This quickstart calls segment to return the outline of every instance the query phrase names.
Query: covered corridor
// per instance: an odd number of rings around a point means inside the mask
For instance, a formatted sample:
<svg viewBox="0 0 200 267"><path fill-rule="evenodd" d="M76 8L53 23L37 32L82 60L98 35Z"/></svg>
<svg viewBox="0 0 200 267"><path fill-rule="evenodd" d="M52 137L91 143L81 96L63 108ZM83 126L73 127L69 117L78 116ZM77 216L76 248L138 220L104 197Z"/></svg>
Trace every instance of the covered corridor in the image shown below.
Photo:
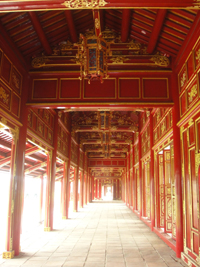
<svg viewBox="0 0 200 267"><path fill-rule="evenodd" d="M79 211L70 213L70 219L58 221L53 231L44 233L43 228L32 232L32 236L27 239L21 241L22 253L18 256L11 260L1 259L0 266L51 266L55 267L59 266L80 267L145 267L179 267L186 266L181 259L176 258L175 252L169 247L143 222L128 208L124 202L120 201L98 201L90 203Z"/></svg>

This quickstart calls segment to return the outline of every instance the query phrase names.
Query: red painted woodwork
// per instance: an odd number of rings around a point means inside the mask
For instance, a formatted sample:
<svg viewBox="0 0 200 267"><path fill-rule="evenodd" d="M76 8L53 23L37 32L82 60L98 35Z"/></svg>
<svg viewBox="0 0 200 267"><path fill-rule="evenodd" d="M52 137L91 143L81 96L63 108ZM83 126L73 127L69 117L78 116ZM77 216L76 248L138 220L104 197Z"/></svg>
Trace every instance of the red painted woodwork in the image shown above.
<svg viewBox="0 0 200 267"><path fill-rule="evenodd" d="M72 105L77 106L77 99L79 106L85 106L86 102L90 106L95 106L97 102L99 106L108 103L117 101L118 105L122 105L126 99L126 106L129 102L131 107L135 102L135 105L144 105L144 101L148 105L149 101L151 101L151 106L154 102L155 106L166 101L167 101L171 107L171 92L169 88L171 81L169 73L162 73L162 78L149 72L145 75L140 74L136 76L137 78L132 79L125 76L124 75L119 78L110 75L111 78L104 80L103 85L97 81L91 84L88 84L87 80L80 81L77 74L76 78L67 78L55 76L50 79L43 75L36 76L37 78L33 77L32 84L32 90L29 91L29 103L35 103L40 104L41 108L48 99L49 106L53 104L58 107L63 106L63 107ZM74 90L69 89L74 87Z"/></svg>
<svg viewBox="0 0 200 267"><path fill-rule="evenodd" d="M138 150L139 162L138 179L139 192L139 196L140 198L138 200L140 204L139 203L140 208L139 212L140 216L140 220L143 214L143 199L142 195L143 197L142 186L142 164L141 160L142 156L141 145L142 145L141 140L141 134L139 134L138 137Z"/></svg>
<svg viewBox="0 0 200 267"><path fill-rule="evenodd" d="M183 217L183 212L182 193L181 172L181 162L176 160L174 162L175 186L176 196L176 253L177 257L181 257L181 251L183 251L183 223L182 225ZM178 107L178 95L177 84L177 80L174 76L173 93L173 97L175 104L175 105L172 111L173 113L173 128L174 148L174 158L180 158L180 132L178 127L177 126L177 122L179 121L180 115Z"/></svg>
<svg viewBox="0 0 200 267"><path fill-rule="evenodd" d="M67 219L68 217L68 210L69 206L68 201L68 176L67 178L68 166L69 162L64 162L64 165L63 176L61 190L62 194L61 192L61 199L62 215L62 219Z"/></svg>
<svg viewBox="0 0 200 267"><path fill-rule="evenodd" d="M194 45L196 41L199 36L200 29L199 28L200 16L200 12L199 10L194 21L194 23L193 23L189 33L185 39L183 44L176 58L175 65L176 66L180 68L183 63L184 62L189 51L191 51L191 50Z"/></svg>
<svg viewBox="0 0 200 267"><path fill-rule="evenodd" d="M8 214L7 232L6 237L6 250L12 252L13 250L13 233L14 221L13 206L15 195L14 188L15 178L14 167L16 159L16 147L17 143L15 143L19 140L13 140L12 142L12 146L11 165L10 163L11 167L10 174L11 172L10 182L9 195Z"/></svg>
<svg viewBox="0 0 200 267"><path fill-rule="evenodd" d="M0 27L1 35L7 42L12 49L15 55L16 57L17 55L17 60L18 58L21 64L22 62L23 67L27 67L27 64L22 55L17 48L15 44L11 38L10 37L6 30L4 28L2 24L3 23L0 23Z"/></svg>
<svg viewBox="0 0 200 267"><path fill-rule="evenodd" d="M35 12L29 12L29 15L35 29L36 33L37 33L40 40L43 46L45 51L48 54L46 55L50 55L52 54L52 50L43 31L43 29Z"/></svg>
<svg viewBox="0 0 200 267"><path fill-rule="evenodd" d="M13 228L12 230L13 234L13 250L15 251L15 255L19 255L20 249L20 233L21 229L22 201L22 196L24 192L24 164L25 158L24 160L26 144L27 124L28 119L27 118L28 114L26 105L25 104L27 100L27 92L26 88L27 88L29 84L29 80L25 77L22 89L22 93L20 115L20 120L22 124L22 125L19 130L19 139L17 144L16 157L16 167L14 181L14 188L18 188L15 190L14 197L14 210L13 215L14 213Z"/></svg>
<svg viewBox="0 0 200 267"><path fill-rule="evenodd" d="M112 184L114 199L123 199L140 217L145 217L152 221L147 223L161 238L165 239L159 228L163 228L165 233L172 233L173 243L165 240L187 263L194 266L199 260L199 246L200 242L199 227L199 178L198 174L200 149L199 144L200 121L199 106L200 63L199 56L200 43L199 34L199 11L189 7L200 4L190 0L184 0L178 3L170 0L161 3L157 1L132 1L121 3L117 0L113 0L104 7L93 11L89 9L74 10L65 7L61 1L18 2L10 4L6 2L0 3L0 10L7 11L0 14L0 29L3 36L0 40L0 108L1 122L7 120L5 124L11 128L20 127L20 139L16 149L18 153L15 184L18 188L15 196L13 226L9 234L13 235L13 249L19 254L23 183L24 162L26 162L25 173L29 172L36 177L44 175L47 169L47 199L45 221L46 230L53 229L53 192L55 179L63 179L62 196L63 218L68 218L69 192L69 181L74 179L74 211L78 209L78 199L81 206L92 200L101 198L101 187ZM73 46L73 42L78 42L78 33L85 34L94 27L95 19L100 19L101 32L109 26L116 42L111 44L111 51L108 63L109 77L102 85L96 81L89 85L87 80L79 80L79 67L75 59L77 51ZM60 44L69 46L64 52L67 58L48 59L48 66L35 70L30 65L31 57L55 54ZM12 143L1 136L0 167L7 170L13 166L10 149ZM139 131L127 131L129 120L123 119L133 113L141 118ZM151 60L158 52L170 59L169 67L155 65ZM118 112L124 116L117 116L118 123L111 125L119 128L108 128L109 123ZM90 121L91 117L87 117L88 111L99 117ZM51 164L47 155L41 155L53 151ZM49 65L55 63L64 63L61 67ZM80 194L78 197L78 183L80 177ZM59 116L54 112L56 108L60 109ZM96 35L101 33L96 24ZM30 84L25 78L31 76ZM15 8L18 12L9 12ZM77 120L85 116L86 120ZM146 56L146 49L151 54ZM121 63L114 63L117 58ZM30 107L28 114L26 104ZM35 162L27 157L33 157ZM121 36L116 34L121 31ZM139 51L135 47L140 46Z"/></svg>
<svg viewBox="0 0 200 267"><path fill-rule="evenodd" d="M165 7L176 7L180 8L181 7L186 8L192 6L198 5L198 3L194 3L193 1L189 0L184 0L181 2L175 2L171 0L168 0L162 3L160 1L156 0L153 2L147 0L141 1L140 5L136 0L129 2L123 2L116 0L112 0L105 6L109 8L114 7L137 7L135 8L142 7L147 7L147 6L152 8ZM65 5L63 5L63 1L60 0L56 1L38 1L37 3L33 3L33 1L29 0L31 1L22 2L18 2L11 5L10 3L4 2L0 5L2 11L21 10L37 10L45 9L43 10L50 9L66 9Z"/></svg>
<svg viewBox="0 0 200 267"><path fill-rule="evenodd" d="M40 193L40 212L39 210L40 214L40 222L42 222L42 215L43 207L43 203L44 195L43 197L44 189L44 178L42 175L40 178L41 182Z"/></svg>
<svg viewBox="0 0 200 267"><path fill-rule="evenodd" d="M147 51L150 54L152 54L156 46L156 44L158 41L159 36L162 29L163 24L167 13L167 10L163 9L159 9L156 15L156 17L154 23L153 30L152 30L150 39L148 44Z"/></svg>
<svg viewBox="0 0 200 267"><path fill-rule="evenodd" d="M67 22L71 38L71 39L75 44L78 40L78 37L74 21L73 16L71 10L65 10L64 12Z"/></svg>
<svg viewBox="0 0 200 267"><path fill-rule="evenodd" d="M129 34L130 24L131 10L129 9L124 9L122 12L122 17L121 32L121 40L122 42L126 42Z"/></svg>
<svg viewBox="0 0 200 267"><path fill-rule="evenodd" d="M151 112L150 117L150 159L151 157L150 166L150 193L151 191L150 199L151 207L150 205L151 211L150 209L151 224L151 228L152 232L154 227L155 227L155 190L154 173L154 159L153 142L153 116Z"/></svg>

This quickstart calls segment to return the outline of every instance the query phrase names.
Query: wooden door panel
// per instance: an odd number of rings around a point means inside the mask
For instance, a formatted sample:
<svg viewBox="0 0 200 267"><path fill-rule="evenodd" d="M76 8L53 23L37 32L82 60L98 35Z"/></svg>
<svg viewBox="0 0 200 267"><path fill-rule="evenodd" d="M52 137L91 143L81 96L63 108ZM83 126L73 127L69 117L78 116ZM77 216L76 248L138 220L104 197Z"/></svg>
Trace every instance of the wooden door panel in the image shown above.
<svg viewBox="0 0 200 267"><path fill-rule="evenodd" d="M172 235L173 239L176 239L176 199L175 188L174 171L174 146L172 143L171 148L171 159L170 157L171 163L171 170L170 168L171 176L171 189L172 205Z"/></svg>
<svg viewBox="0 0 200 267"><path fill-rule="evenodd" d="M139 170L137 167L136 172L136 181L137 195L137 205L136 206L138 211L140 211L140 187L139 174Z"/></svg>
<svg viewBox="0 0 200 267"><path fill-rule="evenodd" d="M160 223L159 227L162 228L164 228L164 224L165 208L165 202L164 187L164 183L163 166L163 156L164 155L160 154L158 156L159 161L158 159L159 165L159 197L160 211L159 209L160 215Z"/></svg>
<svg viewBox="0 0 200 267"><path fill-rule="evenodd" d="M164 165L165 175L165 213L166 227L165 231L169 233L173 232L172 231L172 205L171 188L171 155L170 150L164 150L164 161L165 167Z"/></svg>
<svg viewBox="0 0 200 267"><path fill-rule="evenodd" d="M199 219L199 193L198 170L196 164L197 160L196 159L197 144L199 143L199 137L197 134L195 140L195 133L194 124L189 124L187 129L182 132L182 166L182 170L184 189L183 201L184 205L184 212L183 216L185 228L184 226L184 252L196 261L198 260L200 263L199 253L200 239L199 228L200 224Z"/></svg>

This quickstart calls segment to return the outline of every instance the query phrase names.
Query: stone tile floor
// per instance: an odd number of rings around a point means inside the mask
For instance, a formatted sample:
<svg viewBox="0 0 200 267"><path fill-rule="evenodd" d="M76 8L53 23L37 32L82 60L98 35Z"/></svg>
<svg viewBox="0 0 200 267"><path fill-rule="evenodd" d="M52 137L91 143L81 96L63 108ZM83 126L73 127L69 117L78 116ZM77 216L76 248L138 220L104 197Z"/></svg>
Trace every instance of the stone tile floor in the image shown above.
<svg viewBox="0 0 200 267"><path fill-rule="evenodd" d="M21 241L22 247L22 251L20 255L10 260L0 260L0 266L28 266L32 267L36 266L55 267L59 266L78 267L174 267L181 267L186 266L180 259L176 258L175 252L170 248L137 217L123 202L117 201L111 202L99 202L91 203L76 213L72 213L70 219L57 222L55 229L51 232L44 232L41 227L32 231L31 236Z"/></svg>

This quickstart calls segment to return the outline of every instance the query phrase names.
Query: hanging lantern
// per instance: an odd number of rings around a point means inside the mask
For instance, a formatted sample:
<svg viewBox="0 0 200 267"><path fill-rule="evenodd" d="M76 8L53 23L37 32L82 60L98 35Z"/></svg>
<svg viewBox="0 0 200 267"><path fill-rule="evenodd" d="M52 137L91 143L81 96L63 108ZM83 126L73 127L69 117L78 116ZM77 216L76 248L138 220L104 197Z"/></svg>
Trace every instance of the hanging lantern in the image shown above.
<svg viewBox="0 0 200 267"><path fill-rule="evenodd" d="M108 78L107 71L107 55L109 50L109 46L108 44L103 38L99 37L93 35L93 36L86 37L82 35L79 36L82 40L81 44L77 44L78 48L78 52L76 56L76 57L80 64L80 79L85 78L89 79L88 80L89 85L91 80L100 80L102 84L103 82L103 78Z"/></svg>

